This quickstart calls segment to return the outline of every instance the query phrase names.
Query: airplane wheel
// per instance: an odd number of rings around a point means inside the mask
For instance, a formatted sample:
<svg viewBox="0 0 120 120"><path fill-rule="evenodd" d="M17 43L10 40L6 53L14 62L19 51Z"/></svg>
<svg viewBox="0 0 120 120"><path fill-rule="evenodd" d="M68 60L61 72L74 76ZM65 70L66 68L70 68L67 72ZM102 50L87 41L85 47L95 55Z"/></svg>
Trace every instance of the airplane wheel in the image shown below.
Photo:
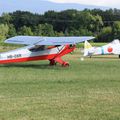
<svg viewBox="0 0 120 120"><path fill-rule="evenodd" d="M56 65L56 64L55 60L50 60L50 64L48 65L52 66Z"/></svg>
<svg viewBox="0 0 120 120"><path fill-rule="evenodd" d="M69 63L66 62L61 65L64 67L69 67Z"/></svg>

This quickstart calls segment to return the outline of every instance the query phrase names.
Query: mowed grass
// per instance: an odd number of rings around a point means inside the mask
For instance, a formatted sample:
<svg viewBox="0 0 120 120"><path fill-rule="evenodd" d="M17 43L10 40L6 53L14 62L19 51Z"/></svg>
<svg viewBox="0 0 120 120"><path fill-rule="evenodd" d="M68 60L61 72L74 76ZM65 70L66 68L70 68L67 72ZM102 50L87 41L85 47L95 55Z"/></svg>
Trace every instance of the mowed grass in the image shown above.
<svg viewBox="0 0 120 120"><path fill-rule="evenodd" d="M47 61L41 61L24 63L20 63L8 65L0 65L0 120L120 120L120 59L116 56L100 56L91 58L87 58L83 61L80 60L80 54L79 49L73 53L68 55L63 58L64 60L69 61L71 67L64 68L59 65L55 66L49 66Z"/></svg>

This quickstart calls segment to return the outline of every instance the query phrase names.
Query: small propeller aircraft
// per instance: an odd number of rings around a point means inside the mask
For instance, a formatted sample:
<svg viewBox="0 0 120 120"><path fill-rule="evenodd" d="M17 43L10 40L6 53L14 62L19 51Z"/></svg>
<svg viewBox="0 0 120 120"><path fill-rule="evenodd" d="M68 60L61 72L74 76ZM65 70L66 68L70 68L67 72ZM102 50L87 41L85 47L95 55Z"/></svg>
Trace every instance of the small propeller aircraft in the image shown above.
<svg viewBox="0 0 120 120"><path fill-rule="evenodd" d="M91 57L93 55L107 55L112 54L119 55L119 59L120 57L120 42L117 38L116 40L114 40L110 43L101 47L92 47L90 43L87 41L85 41L84 46L84 56L90 56Z"/></svg>
<svg viewBox="0 0 120 120"><path fill-rule="evenodd" d="M23 62L39 60L48 60L50 61L50 65L54 65L58 62L59 63L63 66L69 66L69 63L62 60L61 57L71 52L75 49L76 43L79 43L84 41L93 39L95 37L89 37L91 36L85 37L48 37L30 36L17 36L10 38L6 40L5 39L5 43L16 44L27 45L27 46L6 52L0 53L0 64L6 64L10 63Z"/></svg>

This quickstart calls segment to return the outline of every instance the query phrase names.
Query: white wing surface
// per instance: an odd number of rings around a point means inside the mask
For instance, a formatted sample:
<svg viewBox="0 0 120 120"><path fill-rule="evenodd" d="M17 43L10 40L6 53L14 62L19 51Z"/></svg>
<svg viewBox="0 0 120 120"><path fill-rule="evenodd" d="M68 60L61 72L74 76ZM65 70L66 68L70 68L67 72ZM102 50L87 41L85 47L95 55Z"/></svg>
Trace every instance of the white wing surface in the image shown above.
<svg viewBox="0 0 120 120"><path fill-rule="evenodd" d="M46 37L32 36L17 36L15 37L10 38L6 40L5 39L5 43L16 44L31 45L59 45L74 44L79 43L84 41L93 39L95 38L91 36L77 37Z"/></svg>

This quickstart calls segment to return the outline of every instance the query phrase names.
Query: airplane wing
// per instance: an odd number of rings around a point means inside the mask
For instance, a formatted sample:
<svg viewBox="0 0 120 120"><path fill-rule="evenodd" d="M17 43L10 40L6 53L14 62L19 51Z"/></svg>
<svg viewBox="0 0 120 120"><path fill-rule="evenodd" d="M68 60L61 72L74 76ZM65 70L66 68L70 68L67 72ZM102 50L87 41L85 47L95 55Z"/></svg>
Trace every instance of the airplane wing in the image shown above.
<svg viewBox="0 0 120 120"><path fill-rule="evenodd" d="M32 36L16 36L11 38L10 38L6 40L5 39L5 43L17 44L30 45L59 45L74 44L79 43L84 41L93 39L95 38L91 36L77 37L46 37Z"/></svg>

